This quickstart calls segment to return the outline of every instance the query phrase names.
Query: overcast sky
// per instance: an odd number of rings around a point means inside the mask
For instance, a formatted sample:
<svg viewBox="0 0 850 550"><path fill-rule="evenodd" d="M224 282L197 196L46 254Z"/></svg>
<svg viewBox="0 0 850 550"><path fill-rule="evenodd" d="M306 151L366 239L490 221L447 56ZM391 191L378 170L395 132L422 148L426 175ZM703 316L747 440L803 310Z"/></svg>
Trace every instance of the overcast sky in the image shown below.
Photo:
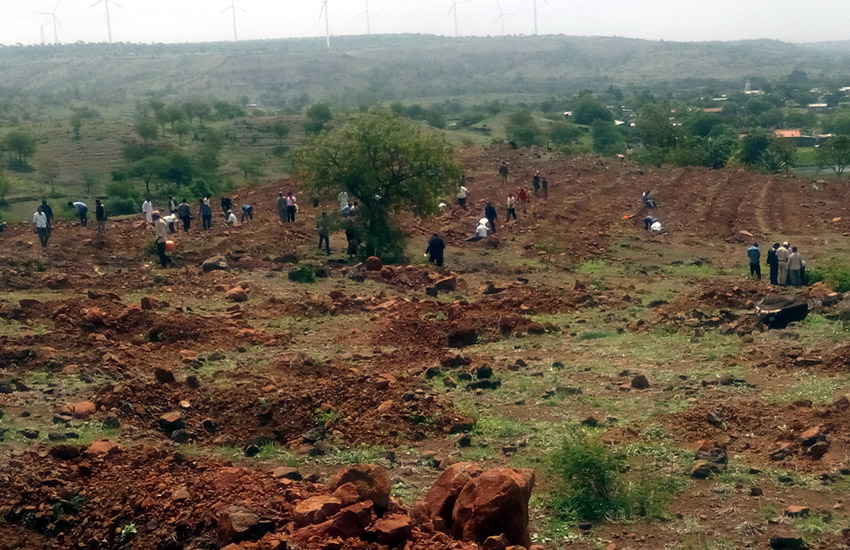
<svg viewBox="0 0 850 550"><path fill-rule="evenodd" d="M537 0L539 33L590 36L614 36L681 41L696 41L770 38L793 42L804 42L849 39L850 0L547 0ZM131 42L185 42L231 40L234 35L229 10L230 0L119 0L111 8L113 40ZM318 19L323 0L236 0L237 26L239 39L265 39L324 35L324 22ZM446 14L452 6L452 0L369 0L372 33L418 33L454 35L454 19ZM54 34L50 16L36 13L54 11L56 0L0 0L0 44L33 44L42 42L38 22L45 23L44 31L47 42L52 42ZM61 0L56 12L60 25L58 32L60 42L105 42L107 38L106 11L103 3L90 8L94 0ZM501 35L497 0L470 0L457 5L460 35ZM366 9L367 0L328 0L331 35L365 34L367 22L362 14ZM500 0L506 34L534 34L533 0Z"/></svg>

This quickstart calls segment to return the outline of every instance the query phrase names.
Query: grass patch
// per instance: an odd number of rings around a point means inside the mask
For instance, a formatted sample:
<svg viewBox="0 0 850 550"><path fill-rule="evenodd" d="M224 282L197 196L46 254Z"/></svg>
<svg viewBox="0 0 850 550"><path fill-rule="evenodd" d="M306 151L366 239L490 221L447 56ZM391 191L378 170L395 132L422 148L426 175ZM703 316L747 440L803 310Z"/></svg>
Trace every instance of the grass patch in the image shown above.
<svg viewBox="0 0 850 550"><path fill-rule="evenodd" d="M836 394L850 386L850 379L845 376L833 378L826 378L808 373L804 373L802 382L779 393L768 398L768 402L773 403L784 403L802 400L809 400L817 404L829 403L833 401Z"/></svg>
<svg viewBox="0 0 850 550"><path fill-rule="evenodd" d="M618 334L614 331L598 330L600 331L589 331L581 333L577 336L579 340L594 340L607 338L612 337Z"/></svg>

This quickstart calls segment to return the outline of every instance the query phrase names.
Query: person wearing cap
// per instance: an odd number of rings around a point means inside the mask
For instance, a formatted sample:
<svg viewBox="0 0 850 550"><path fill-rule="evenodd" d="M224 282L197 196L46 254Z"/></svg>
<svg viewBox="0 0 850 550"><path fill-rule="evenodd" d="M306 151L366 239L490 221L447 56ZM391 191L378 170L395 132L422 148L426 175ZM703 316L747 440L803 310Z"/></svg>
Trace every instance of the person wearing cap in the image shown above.
<svg viewBox="0 0 850 550"><path fill-rule="evenodd" d="M162 268L166 268L171 264L173 260L165 254L166 248L166 241L168 240L169 230L168 223L157 210L152 213L152 219L154 223L155 232L156 240L155 238L156 249Z"/></svg>
<svg viewBox="0 0 850 550"><path fill-rule="evenodd" d="M784 242L781 247L778 248L776 253L778 268L778 284L781 286L786 286L788 281L788 260L791 254L790 246L788 242Z"/></svg>

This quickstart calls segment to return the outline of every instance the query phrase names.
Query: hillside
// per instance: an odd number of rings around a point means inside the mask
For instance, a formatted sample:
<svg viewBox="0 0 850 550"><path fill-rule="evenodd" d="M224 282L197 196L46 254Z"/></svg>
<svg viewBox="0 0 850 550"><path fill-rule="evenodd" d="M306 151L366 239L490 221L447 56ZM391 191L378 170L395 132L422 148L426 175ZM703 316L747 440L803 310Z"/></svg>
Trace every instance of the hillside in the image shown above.
<svg viewBox="0 0 850 550"><path fill-rule="evenodd" d="M772 40L700 43L661 42L620 38L554 36L456 39L421 35L336 37L333 50L325 51L322 39L306 39L173 45L104 44L77 44L58 47L8 47L0 49L0 74L5 87L25 98L87 99L103 104L120 103L151 95L172 96L248 97L268 105L284 105L319 99L354 105L386 100L493 94L557 94L612 85L658 88L739 81L752 75L776 80L801 67L814 78L850 76L850 52L840 44L795 45Z"/></svg>

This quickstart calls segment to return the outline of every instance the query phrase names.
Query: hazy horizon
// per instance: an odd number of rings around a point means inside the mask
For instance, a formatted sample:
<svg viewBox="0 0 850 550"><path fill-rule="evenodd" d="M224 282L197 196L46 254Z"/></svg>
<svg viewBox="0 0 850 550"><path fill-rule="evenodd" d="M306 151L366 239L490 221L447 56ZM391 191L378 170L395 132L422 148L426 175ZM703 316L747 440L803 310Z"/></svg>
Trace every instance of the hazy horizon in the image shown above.
<svg viewBox="0 0 850 550"><path fill-rule="evenodd" d="M772 39L798 43L849 40L849 36L836 25L823 25L824 12L834 21L850 15L850 4L833 0L807 3L797 0L718 0L714 2L691 0L644 0L638 3L621 0L573 1L537 0L539 34L560 34L574 36L603 36L683 42L726 41L754 39ZM152 43L217 42L233 40L233 25L229 0L119 0L116 4L109 0L113 42ZM325 21L318 19L323 0L308 0L289 7L273 0L241 0L235 3L239 40L325 37ZM368 0L372 34L411 34L454 35L454 17L448 14L452 0L424 3L418 0ZM534 35L533 0L472 0L457 3L459 36L500 36L503 30L499 12L504 13L504 30L507 35ZM41 44L40 23L44 25L45 43L54 43L52 17L37 12L53 12L57 0L1 0L0 5L0 43L8 46ZM103 1L90 8L94 0L61 0L56 10L58 43L107 42L106 10ZM366 0L327 0L331 36L367 34Z"/></svg>

